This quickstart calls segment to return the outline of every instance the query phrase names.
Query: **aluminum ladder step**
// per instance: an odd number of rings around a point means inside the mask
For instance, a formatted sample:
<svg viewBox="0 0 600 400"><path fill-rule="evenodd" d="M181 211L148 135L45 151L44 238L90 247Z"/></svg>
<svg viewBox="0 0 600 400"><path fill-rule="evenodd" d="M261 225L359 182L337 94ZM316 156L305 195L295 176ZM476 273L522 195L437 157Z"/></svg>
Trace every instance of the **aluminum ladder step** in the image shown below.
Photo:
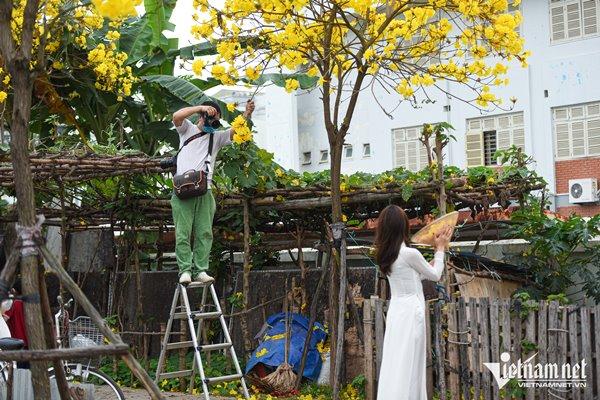
<svg viewBox="0 0 600 400"><path fill-rule="evenodd" d="M189 369L191 370L185 370L170 372L165 373L161 373L159 379L168 379L180 377L184 377L192 375L193 370Z"/></svg>
<svg viewBox="0 0 600 400"><path fill-rule="evenodd" d="M242 378L244 374L231 374L233 375L228 375L217 377L205 378L205 382L208 384L212 384L227 381L238 380Z"/></svg>
<svg viewBox="0 0 600 400"><path fill-rule="evenodd" d="M218 318L223 314L220 312L204 312L196 311L190 313L193 319L214 319ZM189 315L185 312L178 312L174 314L174 319L180 320L181 319L187 319Z"/></svg>
<svg viewBox="0 0 600 400"><path fill-rule="evenodd" d="M218 344L199 345L199 350L204 351L208 351L226 349L233 345L230 343L216 343ZM193 347L193 341L184 341L182 342L174 342L166 344L166 349L169 350L189 348Z"/></svg>

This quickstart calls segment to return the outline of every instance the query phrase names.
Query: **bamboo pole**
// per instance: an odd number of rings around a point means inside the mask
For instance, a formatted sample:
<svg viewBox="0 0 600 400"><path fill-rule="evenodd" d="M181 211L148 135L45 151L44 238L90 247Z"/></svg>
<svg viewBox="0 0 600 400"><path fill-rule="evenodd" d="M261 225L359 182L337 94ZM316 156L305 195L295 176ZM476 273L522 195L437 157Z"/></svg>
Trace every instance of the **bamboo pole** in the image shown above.
<svg viewBox="0 0 600 400"><path fill-rule="evenodd" d="M43 243L38 243L39 247L43 256L46 260L50 269L54 272L65 287L75 299L76 302L81 305L84 310L101 332L112 344L116 346L124 344L119 335L111 330L101 316L74 281ZM158 388L138 362L129 352L122 355L122 359L133 373L140 381L142 385L150 395L153 400L163 400L164 398Z"/></svg>
<svg viewBox="0 0 600 400"><path fill-rule="evenodd" d="M56 349L56 343L53 332L52 315L50 307L46 285L43 271L38 271L40 291L40 295L42 314L42 318L44 326L44 332L46 340L46 345L48 349L52 350ZM61 400L71 400L68 384L62 362L59 358L54 360L52 359L58 390Z"/></svg>

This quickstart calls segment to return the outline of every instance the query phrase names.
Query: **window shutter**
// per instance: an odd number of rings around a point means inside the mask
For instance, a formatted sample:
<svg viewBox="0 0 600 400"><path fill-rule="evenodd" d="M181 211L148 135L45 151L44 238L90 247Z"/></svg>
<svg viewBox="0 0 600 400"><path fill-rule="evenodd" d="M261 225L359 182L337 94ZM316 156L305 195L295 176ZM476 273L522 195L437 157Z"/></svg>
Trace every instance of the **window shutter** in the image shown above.
<svg viewBox="0 0 600 400"><path fill-rule="evenodd" d="M571 129L572 156L585 156L585 140L584 121L572 122L570 127Z"/></svg>
<svg viewBox="0 0 600 400"><path fill-rule="evenodd" d="M469 130L466 134L466 152L467 166L469 167L480 166L484 164L483 134L482 130Z"/></svg>
<svg viewBox="0 0 600 400"><path fill-rule="evenodd" d="M557 158L562 158L570 156L569 131L569 123L558 123L555 125L556 143L556 154Z"/></svg>
<svg viewBox="0 0 600 400"><path fill-rule="evenodd" d="M591 119L587 121L588 146L588 155L600 155L600 118L594 118L596 119Z"/></svg>
<svg viewBox="0 0 600 400"><path fill-rule="evenodd" d="M583 27L583 31L584 35L592 35L598 33L598 21L597 17L598 7L597 0L584 0L582 3Z"/></svg>
<svg viewBox="0 0 600 400"><path fill-rule="evenodd" d="M511 139L510 130L506 129L505 130L501 130L497 131L497 150L504 150L508 149L511 145Z"/></svg>
<svg viewBox="0 0 600 400"><path fill-rule="evenodd" d="M574 2L566 5L566 12L567 34L567 38L575 38L581 36L581 15L580 4L579 0Z"/></svg>
<svg viewBox="0 0 600 400"><path fill-rule="evenodd" d="M414 140L407 142L407 168L411 171L415 172L418 171L418 161L419 157L418 146L421 142Z"/></svg>
<svg viewBox="0 0 600 400"><path fill-rule="evenodd" d="M395 147L395 166L398 167L402 167L407 168L406 151L407 145L406 147L406 142L396 142Z"/></svg>
<svg viewBox="0 0 600 400"><path fill-rule="evenodd" d="M556 6L552 6L550 11L551 15L551 37L552 41L557 41L565 39L565 9L563 5Z"/></svg>
<svg viewBox="0 0 600 400"><path fill-rule="evenodd" d="M512 145L514 145L524 150L525 145L525 141L524 128L522 127L520 128L516 128L513 130Z"/></svg>

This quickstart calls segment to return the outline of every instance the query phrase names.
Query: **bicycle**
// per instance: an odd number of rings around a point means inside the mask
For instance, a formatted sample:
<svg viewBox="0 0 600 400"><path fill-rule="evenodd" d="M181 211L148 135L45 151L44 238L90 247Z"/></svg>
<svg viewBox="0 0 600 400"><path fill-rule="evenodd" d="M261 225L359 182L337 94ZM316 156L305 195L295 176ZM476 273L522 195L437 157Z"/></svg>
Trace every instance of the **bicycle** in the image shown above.
<svg viewBox="0 0 600 400"><path fill-rule="evenodd" d="M104 337L89 317L83 315L70 321L68 309L74 299L69 300L66 304L63 302L61 296L57 296L59 309L55 316L55 326L58 348L64 348L67 346L71 348L80 348L103 345L104 343ZM69 386L80 384L90 384L94 386L94 398L100 400L125 400L124 394L118 384L109 376L95 367L91 365L91 359L86 364L79 362L66 362L64 365L65 373ZM54 368L48 370L51 381L55 379Z"/></svg>

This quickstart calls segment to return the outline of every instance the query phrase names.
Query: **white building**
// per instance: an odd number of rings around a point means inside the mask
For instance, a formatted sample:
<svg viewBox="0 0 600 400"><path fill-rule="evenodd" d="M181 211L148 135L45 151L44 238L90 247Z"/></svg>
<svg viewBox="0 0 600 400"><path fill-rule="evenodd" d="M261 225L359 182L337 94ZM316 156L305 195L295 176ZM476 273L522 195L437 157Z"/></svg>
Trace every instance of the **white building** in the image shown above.
<svg viewBox="0 0 600 400"><path fill-rule="evenodd" d="M600 213L599 205L575 206L568 201L568 180L574 178L600 178L600 0L524 0L519 8L525 20L520 28L526 46L532 53L527 69L515 64L509 71L510 85L494 90L508 107L513 96L519 99L510 111L499 110L486 114L470 105L440 93L432 93L436 102L416 109L405 101L391 113L393 118L387 117L368 90L361 94L346 141L348 145L342 161L342 171L349 174L358 171L379 172L401 166L415 170L422 169L425 161L417 135L422 124L446 121L453 125L457 140L449 145L447 159L450 164L462 167L496 163L491 156L496 149L506 148L513 144L523 147L525 152L535 158L537 171L547 180L557 207L587 215ZM324 126L318 90L308 93L300 93L290 102L281 88L265 90L267 117L265 131L258 134L269 138L257 141L275 154L282 165L301 171L315 171L329 168L328 142ZM376 93L379 102L390 111L397 104L399 96ZM461 88L456 85L447 85L449 93L461 95Z"/></svg>

